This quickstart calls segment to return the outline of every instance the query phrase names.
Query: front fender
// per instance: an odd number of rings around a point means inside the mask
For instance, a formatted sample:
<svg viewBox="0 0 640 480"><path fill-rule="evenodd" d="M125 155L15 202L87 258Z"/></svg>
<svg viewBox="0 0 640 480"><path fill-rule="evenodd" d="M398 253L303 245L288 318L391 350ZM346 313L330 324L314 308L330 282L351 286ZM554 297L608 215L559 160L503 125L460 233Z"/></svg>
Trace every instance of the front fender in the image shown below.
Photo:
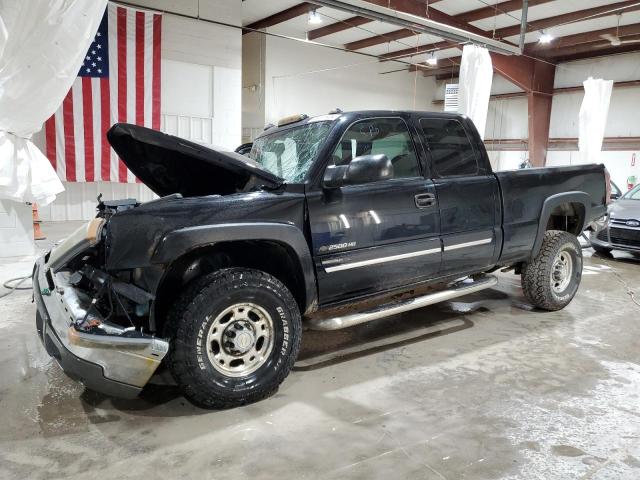
<svg viewBox="0 0 640 480"><path fill-rule="evenodd" d="M252 222L248 223L232 223L187 227L172 231L163 237L152 256L151 264L168 264L192 250L222 242L227 242L245 240L264 240L275 241L285 244L295 252L303 275L307 310L317 303L317 294L315 272L312 259L308 245L302 231L294 225L283 223Z"/></svg>

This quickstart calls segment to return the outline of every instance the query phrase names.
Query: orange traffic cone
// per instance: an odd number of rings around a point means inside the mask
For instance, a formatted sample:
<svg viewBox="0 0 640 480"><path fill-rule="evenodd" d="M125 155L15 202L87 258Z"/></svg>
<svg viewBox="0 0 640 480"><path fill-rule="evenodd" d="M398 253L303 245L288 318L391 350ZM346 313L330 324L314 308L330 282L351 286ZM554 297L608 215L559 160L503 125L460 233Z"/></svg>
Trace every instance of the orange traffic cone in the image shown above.
<svg viewBox="0 0 640 480"><path fill-rule="evenodd" d="M32 204L33 229L34 231L34 240L41 240L46 239L41 230L41 219L40 221L36 202Z"/></svg>

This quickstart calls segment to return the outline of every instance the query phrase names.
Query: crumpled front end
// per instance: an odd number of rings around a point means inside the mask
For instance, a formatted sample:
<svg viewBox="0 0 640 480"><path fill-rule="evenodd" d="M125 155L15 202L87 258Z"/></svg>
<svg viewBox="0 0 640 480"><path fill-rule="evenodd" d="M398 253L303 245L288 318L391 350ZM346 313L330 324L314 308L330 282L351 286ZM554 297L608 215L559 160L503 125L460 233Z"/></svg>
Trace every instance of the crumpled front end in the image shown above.
<svg viewBox="0 0 640 480"><path fill-rule="evenodd" d="M153 296L124 278L108 274L103 268L105 231L108 221L103 218L96 218L79 229L36 262L33 274L34 298L37 305L37 326L39 334L49 354L55 358L66 373L89 388L113 396L129 398L137 395L153 374L168 351L169 342L146 332L143 320L149 311ZM126 271L118 275L130 275Z"/></svg>

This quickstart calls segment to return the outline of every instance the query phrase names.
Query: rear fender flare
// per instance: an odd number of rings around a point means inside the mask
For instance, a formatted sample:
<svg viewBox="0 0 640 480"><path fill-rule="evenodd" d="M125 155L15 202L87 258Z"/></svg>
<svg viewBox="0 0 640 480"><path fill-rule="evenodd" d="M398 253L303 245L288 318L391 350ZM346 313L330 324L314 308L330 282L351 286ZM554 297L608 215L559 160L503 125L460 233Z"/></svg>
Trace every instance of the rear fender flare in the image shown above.
<svg viewBox="0 0 640 480"><path fill-rule="evenodd" d="M188 227L176 230L169 233L160 241L151 259L151 263L167 265L192 250L222 242L227 242L245 240L261 240L276 241L286 245L292 249L295 254L300 265L304 280L305 302L305 313L314 310L317 304L317 294L315 272L313 262L307 242L301 230L294 225L279 223L256 222L254 223L234 223Z"/></svg>
<svg viewBox="0 0 640 480"><path fill-rule="evenodd" d="M546 228L552 212L558 206L567 203L576 203L584 206L584 217L582 223L579 227L580 233L584 229L584 225L591 217L591 198L587 193L579 191L572 191L553 195L547 198L543 203L537 233L532 252L532 258L538 254L541 248Z"/></svg>

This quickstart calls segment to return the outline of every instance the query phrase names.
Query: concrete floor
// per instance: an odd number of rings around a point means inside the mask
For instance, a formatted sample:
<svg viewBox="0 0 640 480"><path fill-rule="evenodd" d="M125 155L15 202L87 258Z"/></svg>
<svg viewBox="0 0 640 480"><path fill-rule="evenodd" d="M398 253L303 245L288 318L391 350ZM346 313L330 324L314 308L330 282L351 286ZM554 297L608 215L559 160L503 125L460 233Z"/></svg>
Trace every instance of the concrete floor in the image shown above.
<svg viewBox="0 0 640 480"><path fill-rule="evenodd" d="M524 301L517 276L501 273L498 288L392 318L334 333L305 332L300 360L277 394L257 404L228 411L207 411L194 407L177 394L164 375L159 375L139 400L129 401L103 398L70 381L44 351L34 331L34 309L29 292L19 292L0 300L0 478L152 478L157 479L226 478L499 479L640 479L640 308L626 291L640 285L640 262L617 252L614 258L591 257L586 249L585 274L577 297L565 310L553 313L534 312ZM0 280L29 273L31 259L0 263ZM43 225L51 240L69 230L69 224Z"/></svg>

